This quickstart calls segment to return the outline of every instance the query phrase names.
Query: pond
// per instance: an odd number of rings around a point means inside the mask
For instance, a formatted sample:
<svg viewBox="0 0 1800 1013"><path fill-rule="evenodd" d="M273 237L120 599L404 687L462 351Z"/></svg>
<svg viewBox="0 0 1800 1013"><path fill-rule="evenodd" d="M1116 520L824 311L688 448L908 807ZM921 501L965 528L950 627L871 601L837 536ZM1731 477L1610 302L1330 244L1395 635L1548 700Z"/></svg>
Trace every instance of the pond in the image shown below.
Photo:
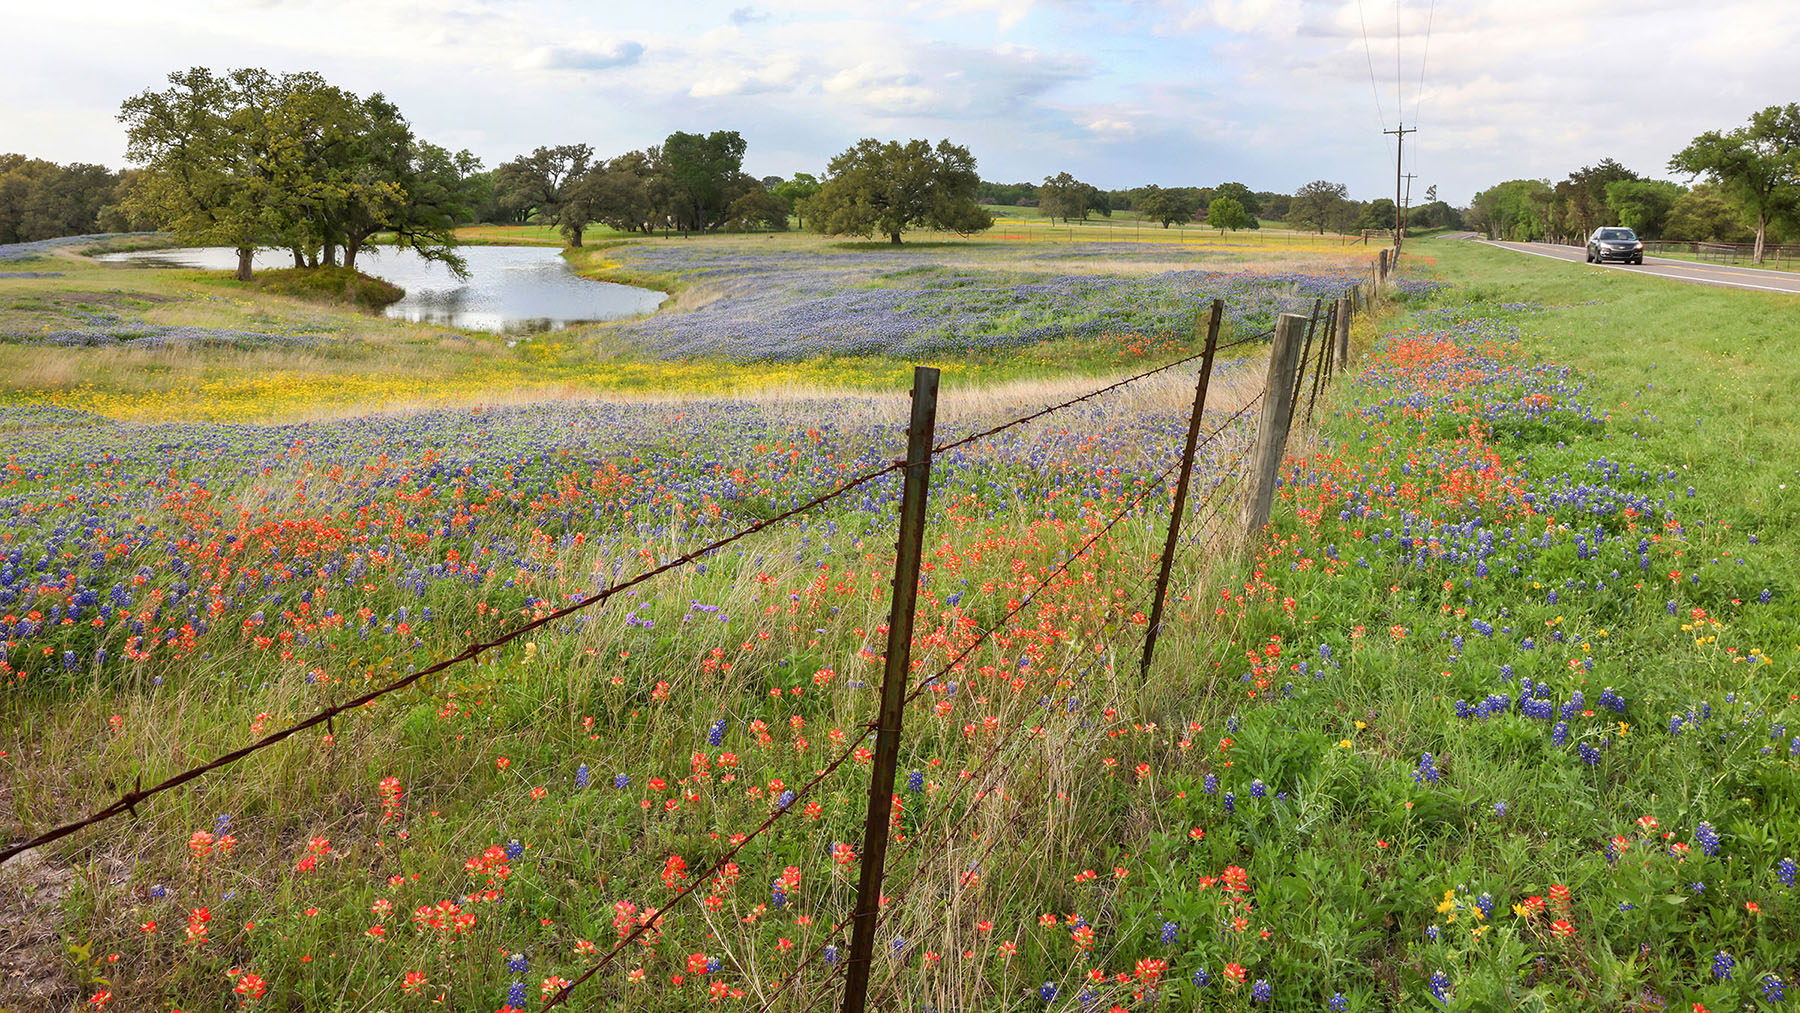
<svg viewBox="0 0 1800 1013"><path fill-rule="evenodd" d="M470 277L460 281L443 265L429 262L413 251L388 247L369 248L358 255L357 269L406 289L406 297L384 309L386 317L478 330L509 333L554 330L578 323L624 319L654 312L666 297L664 293L632 286L586 279L576 275L553 247L469 246L457 249L467 262ZM108 262L128 262L145 266L236 270L236 252L228 248L189 248L100 255L97 259ZM294 258L286 251L264 250L255 255L255 270L292 268Z"/></svg>

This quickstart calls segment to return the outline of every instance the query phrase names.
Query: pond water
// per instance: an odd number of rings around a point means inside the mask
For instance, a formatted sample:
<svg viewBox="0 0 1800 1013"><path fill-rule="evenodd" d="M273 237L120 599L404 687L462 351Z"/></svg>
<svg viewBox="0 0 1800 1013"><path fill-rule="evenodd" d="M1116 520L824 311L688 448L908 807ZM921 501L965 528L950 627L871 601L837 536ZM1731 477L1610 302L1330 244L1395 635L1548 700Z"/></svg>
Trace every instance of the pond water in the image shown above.
<svg viewBox="0 0 1800 1013"><path fill-rule="evenodd" d="M368 248L358 255L357 269L406 289L406 297L383 310L386 317L478 330L513 333L552 330L579 323L622 319L652 313L666 297L663 292L579 277L552 247L468 246L457 249L467 262L470 277L460 281L445 266L427 261L413 251L386 247ZM236 252L228 248L187 248L101 255L98 260L151 266L236 270ZM264 250L255 255L254 269L292 268L294 259L287 251Z"/></svg>

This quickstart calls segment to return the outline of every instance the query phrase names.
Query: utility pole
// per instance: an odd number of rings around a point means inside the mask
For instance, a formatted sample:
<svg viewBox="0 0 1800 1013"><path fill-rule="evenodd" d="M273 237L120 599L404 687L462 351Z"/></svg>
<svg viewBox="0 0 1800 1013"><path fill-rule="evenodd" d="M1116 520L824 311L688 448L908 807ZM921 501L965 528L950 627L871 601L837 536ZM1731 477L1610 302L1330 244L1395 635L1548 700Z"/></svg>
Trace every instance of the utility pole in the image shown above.
<svg viewBox="0 0 1800 1013"><path fill-rule="evenodd" d="M1383 134L1391 134L1397 136L1396 167L1396 191L1395 202L1396 210L1395 245L1399 245L1403 230L1403 222L1401 208L1402 193L1401 184L1403 169L1402 159L1404 140L1404 136L1409 133L1417 132L1417 128L1405 128L1402 120L1394 130L1383 130Z"/></svg>
<svg viewBox="0 0 1800 1013"><path fill-rule="evenodd" d="M1406 181L1405 194L1405 199L1401 206L1402 210L1401 222L1403 227L1407 220L1406 212L1410 207L1410 191L1411 181L1416 178L1416 174L1407 173L1403 175Z"/></svg>

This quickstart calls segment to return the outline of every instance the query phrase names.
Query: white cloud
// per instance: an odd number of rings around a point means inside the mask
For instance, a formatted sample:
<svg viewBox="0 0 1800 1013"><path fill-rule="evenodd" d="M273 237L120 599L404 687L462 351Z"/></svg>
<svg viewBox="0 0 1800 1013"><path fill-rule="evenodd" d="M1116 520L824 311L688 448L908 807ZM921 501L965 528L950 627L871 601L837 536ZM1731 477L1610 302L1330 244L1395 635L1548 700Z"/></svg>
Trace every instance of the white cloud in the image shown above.
<svg viewBox="0 0 1800 1013"><path fill-rule="evenodd" d="M10 13L0 49L0 137L6 146L62 160L118 162L123 143L115 116L120 100L191 64L315 70L356 92L386 91L427 138L472 148L491 164L538 145L586 141L608 154L649 145L676 129L737 129L747 138L752 172L814 170L858 137L948 137L971 146L989 177L1036 178L1065 169L1105 186L1241 179L1258 188L1285 189L1321 176L1341 180L1360 198L1391 192L1393 142L1379 133L1400 115L1421 129L1406 144L1417 190L1434 182L1453 201L1502 178L1559 176L1608 155L1650 173L1698 131L1737 124L1761 106L1794 100L1792 54L1800 44L1800 4L1793 0L1723 0L1711 10L1679 0L1402 0L1397 41L1392 0L1356 0L736 0L698 0L676 4L572 4L564 0L277 0L258 4L212 0L69 0ZM1612 56L1637 70L1620 81Z"/></svg>
<svg viewBox="0 0 1800 1013"><path fill-rule="evenodd" d="M638 63L645 50L644 44L628 40L611 40L595 44L553 47L540 51L537 61L540 66L555 69L580 70L599 70L628 66Z"/></svg>

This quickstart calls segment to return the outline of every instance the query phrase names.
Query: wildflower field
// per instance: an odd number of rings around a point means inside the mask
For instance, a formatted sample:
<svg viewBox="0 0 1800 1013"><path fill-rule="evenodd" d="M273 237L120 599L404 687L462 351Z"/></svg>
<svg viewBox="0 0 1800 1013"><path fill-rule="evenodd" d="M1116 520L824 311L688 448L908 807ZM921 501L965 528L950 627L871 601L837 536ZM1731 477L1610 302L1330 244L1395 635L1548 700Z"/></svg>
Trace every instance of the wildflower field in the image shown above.
<svg viewBox="0 0 1800 1013"><path fill-rule="evenodd" d="M1222 364L1203 428L1209 433L1156 665L1141 678L1137 660L1192 376L1175 371L945 456L934 473L914 657L922 691L907 713L872 1008L934 1010L1791 1010L1800 968L1800 630L1794 607L1800 442L1784 404L1800 378L1800 324L1787 297L1686 287L1439 241L1411 249L1403 295L1357 326L1358 360L1293 444L1270 528L1236 545L1227 509L1263 377L1255 357ZM892 561L898 480L893 475L607 603L0 868L0 1009L526 1010L541 1005L688 887L694 892L567 999L570 1010L823 1009L834 1005L847 948ZM8 394L0 544L0 794L21 838L618 581L894 459L904 442L899 383L880 396L581 398L251 424L190 420L141 425L23 384ZM1141 271L1027 267L1038 246L983 269L944 252L894 296L893 265L850 250L828 270L782 250L758 272L740 243L594 251L625 269L678 276L685 305L599 336L632 362L676 362L717 304L740 305L708 351L763 368L790 343L778 326L830 302L819 354L855 355L854 316L948 359L929 320L963 312L993 370L946 394L945 441L1184 351L1183 300L1229 291L1238 331L1353 279L1350 269L1181 276L1147 253ZM1029 305L1003 321L1000 290L1035 284L1071 332L1044 337ZM1137 350L1082 326L1136 312ZM992 271L977 302L945 295L975 270ZM774 816L771 829L704 878L737 837ZM1015 609L1018 616L958 664L943 664ZM1060 355L1074 376L1042 380Z"/></svg>

